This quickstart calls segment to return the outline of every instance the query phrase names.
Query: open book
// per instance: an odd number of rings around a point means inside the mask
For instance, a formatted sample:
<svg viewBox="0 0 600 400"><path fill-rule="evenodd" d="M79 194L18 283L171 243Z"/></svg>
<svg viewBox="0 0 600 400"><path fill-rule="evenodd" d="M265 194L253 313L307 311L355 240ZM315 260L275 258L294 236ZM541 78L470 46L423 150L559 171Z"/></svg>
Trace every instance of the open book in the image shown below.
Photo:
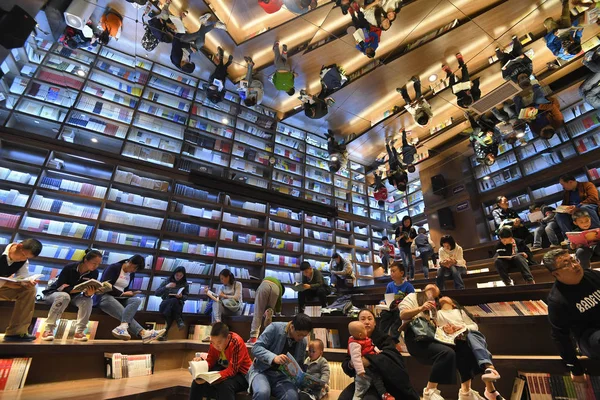
<svg viewBox="0 0 600 400"><path fill-rule="evenodd" d="M181 287L178 291L177 293L169 293L169 296L176 296L180 294L182 294L183 291L185 287Z"/></svg>
<svg viewBox="0 0 600 400"><path fill-rule="evenodd" d="M437 327L436 330L435 334L434 339L439 342L450 345L454 345L455 343L455 339L459 336L465 332L466 332L467 328L465 327L451 334L447 334L443 329L442 327Z"/></svg>
<svg viewBox="0 0 600 400"><path fill-rule="evenodd" d="M385 294L384 295L384 304L379 304L375 306L375 309L380 311L384 310L388 310L389 312L390 306L394 301L395 299L395 294L393 293L387 293Z"/></svg>
<svg viewBox="0 0 600 400"><path fill-rule="evenodd" d="M181 19L181 18L178 17L173 15L170 15L169 19L174 26L178 34L179 33L185 33L186 31L185 27Z"/></svg>
<svg viewBox="0 0 600 400"><path fill-rule="evenodd" d="M45 276L41 274L34 274L29 276L17 278L4 277L0 277L0 281L6 281L16 283L24 281L36 281Z"/></svg>
<svg viewBox="0 0 600 400"><path fill-rule="evenodd" d="M539 111L537 108L533 107L525 107L520 110L519 114L518 119L523 120L531 120L535 119Z"/></svg>
<svg viewBox="0 0 600 400"><path fill-rule="evenodd" d="M220 301L216 293L212 292L211 290L207 290L207 296L211 299L216 302L218 302Z"/></svg>
<svg viewBox="0 0 600 400"><path fill-rule="evenodd" d="M570 243L575 245L588 247L597 244L600 240L600 228L592 229L579 232L566 232L566 235Z"/></svg>
<svg viewBox="0 0 600 400"><path fill-rule="evenodd" d="M469 81L465 81L467 82L459 82L452 86L452 92L455 94L461 91L468 90L470 90L472 87L472 83Z"/></svg>
<svg viewBox="0 0 600 400"><path fill-rule="evenodd" d="M555 211L557 213L570 213L570 212L573 207L574 206L570 206L560 205L562 206L558 206Z"/></svg>
<svg viewBox="0 0 600 400"><path fill-rule="evenodd" d="M74 292L82 292L91 287L98 293L106 293L112 291L112 285L108 281L100 282L94 279L90 279L75 286L73 289Z"/></svg>
<svg viewBox="0 0 600 400"><path fill-rule="evenodd" d="M528 218L530 222L534 223L540 221L544 218L544 214L540 211L536 211L528 214Z"/></svg>
<svg viewBox="0 0 600 400"><path fill-rule="evenodd" d="M284 364L279 366L279 370L285 374L300 390L308 390L314 393L319 393L327 383L303 371L300 366L289 352L287 354L289 361Z"/></svg>
<svg viewBox="0 0 600 400"><path fill-rule="evenodd" d="M293 286L292 287L293 290L297 292L302 292L308 289L304 288L302 283L295 282Z"/></svg>
<svg viewBox="0 0 600 400"><path fill-rule="evenodd" d="M201 361L190 361L188 369L194 379L204 379L207 383L211 384L221 378L220 371L209 371L208 362L203 360Z"/></svg>

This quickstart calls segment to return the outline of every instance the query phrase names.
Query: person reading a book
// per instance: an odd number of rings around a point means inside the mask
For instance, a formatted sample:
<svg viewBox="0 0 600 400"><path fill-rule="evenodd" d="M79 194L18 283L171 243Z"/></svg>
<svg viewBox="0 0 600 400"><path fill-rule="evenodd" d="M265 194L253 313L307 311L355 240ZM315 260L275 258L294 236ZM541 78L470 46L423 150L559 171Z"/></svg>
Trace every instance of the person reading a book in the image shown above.
<svg viewBox="0 0 600 400"><path fill-rule="evenodd" d="M534 236L524 224L520 218L515 218L513 224L511 228L514 238L522 240L526 245L532 245L534 240Z"/></svg>
<svg viewBox="0 0 600 400"><path fill-rule="evenodd" d="M27 333L32 320L34 311L36 294L36 288L37 280L28 279L29 273L29 259L37 257L41 252L43 247L41 242L35 239L26 239L19 243L9 243L0 257L0 277L7 278L13 277L17 280L16 282L5 280L0 280L0 300L9 301L14 301L15 304L11 318L5 331L4 342L26 342L35 340L36 337Z"/></svg>
<svg viewBox="0 0 600 400"><path fill-rule="evenodd" d="M407 85L408 83L401 87L395 90L400 93L405 102L405 108L412 116L414 120L419 126L424 127L428 125L433 115L430 104L427 101L423 96L421 90L421 82L419 76L414 76L409 79L414 83L415 97L413 102L408 94Z"/></svg>
<svg viewBox="0 0 600 400"><path fill-rule="evenodd" d="M429 260L434 260L434 245L429 237L425 228L419 227L417 231L417 234L413 241L411 245L411 251L414 255L418 250L422 263L422 269L425 279L429 279Z"/></svg>
<svg viewBox="0 0 600 400"><path fill-rule="evenodd" d="M165 334L157 340L166 341L169 329L175 321L179 330L183 329L185 326L183 318L183 306L189 295L189 285L187 281L185 267L180 266L176 268L168 279L164 279L155 292L155 295L162 298L159 308L159 312L164 316L166 323Z"/></svg>
<svg viewBox="0 0 600 400"><path fill-rule="evenodd" d="M227 70L233 61L233 55L230 54L226 63L224 61L224 50L219 46L217 50L216 62L217 64L215 69L211 75L209 76L208 83L204 86L207 93L207 97L214 105L224 100L225 94L225 86L227 78Z"/></svg>
<svg viewBox="0 0 600 400"><path fill-rule="evenodd" d="M243 307L242 298L242 283L236 280L232 272L228 269L223 269L219 274L221 285L216 294L216 297L212 306L212 323L221 322L222 316L225 315L240 315Z"/></svg>
<svg viewBox="0 0 600 400"><path fill-rule="evenodd" d="M250 337L246 343L252 344L256 342L259 335L259 332L263 316L264 316L264 329L271 324L271 323L274 312L281 313L282 305L282 296L284 292L283 286L277 278L266 276L257 289L255 295L254 308L254 312L251 324L250 333Z"/></svg>
<svg viewBox="0 0 600 400"><path fill-rule="evenodd" d="M45 329L40 338L44 341L53 341L56 324L69 304L72 304L78 308L76 331L73 338L77 341L87 341L88 339L84 332L88 324L92 309L93 303L92 296L97 292L98 288L94 286L89 286L82 288L76 288L77 286L90 280L98 280L98 274L97 268L102 263L102 252L92 249L87 249L83 258L80 262L72 263L65 265L61 271L58 277L53 283L49 284L47 289L43 291L45 303L51 305L46 322Z"/></svg>
<svg viewBox="0 0 600 400"><path fill-rule="evenodd" d="M556 231L561 232L555 220L555 208L545 205L540 206L536 205L532 205L530 208L530 213L541 212L543 217L539 222L539 226L534 233L534 240L532 249L542 248L542 244L544 235L547 237L551 248L560 247L560 241Z"/></svg>
<svg viewBox="0 0 600 400"><path fill-rule="evenodd" d="M459 80L447 64L442 64L442 70L446 73L446 77L449 81L449 86L456 97L458 106L465 109L481 98L481 91L479 88L480 82L478 78L471 82L468 68L461 53L456 53L456 57L461 71L461 76Z"/></svg>
<svg viewBox="0 0 600 400"><path fill-rule="evenodd" d="M583 232L583 241L574 240L570 240L570 248L576 250L575 255L583 269L590 269L591 258L595 256L600 256L600 246L597 244L600 239L597 235L596 231L585 232L591 229L595 229L600 228L600 225L594 225L587 210L578 210L573 213L572 217L575 227L572 232ZM567 233L568 239L571 233Z"/></svg>
<svg viewBox="0 0 600 400"><path fill-rule="evenodd" d="M555 249L544 254L543 263L555 279L554 284L547 299L548 309L548 318L550 322L552 339L556 342L561 357L569 371L573 381L579 383L586 383L585 369L577 357L577 348L586 356L595 360L600 359L600 304L597 300L600 293L600 272L593 270L584 270L576 259L570 256L568 251L563 249Z"/></svg>
<svg viewBox="0 0 600 400"><path fill-rule="evenodd" d="M532 60L527 55L523 53L523 47L517 36L512 36L512 49L508 52L503 51L498 46L495 50L496 56L502 66L502 77L506 80L510 80L519 85L523 89L530 87L531 85L530 77L533 72L533 67Z"/></svg>
<svg viewBox="0 0 600 400"><path fill-rule="evenodd" d="M465 287L464 282L462 277L467 274L466 263L463 254L463 250L461 246L456 243L454 238L450 235L444 235L440 241L440 247L438 251L440 267L437 272L436 281L437 287L443 291L445 288L445 280L452 279L454 284L454 289L464 289Z"/></svg>
<svg viewBox="0 0 600 400"><path fill-rule="evenodd" d="M406 214L402 219L401 225L396 228L395 233L395 239L399 247L402 263L407 270L407 280L414 280L414 261L411 249L413 241L417 234L412 225L412 218Z"/></svg>
<svg viewBox="0 0 600 400"><path fill-rule="evenodd" d="M550 17L543 22L547 32L544 38L547 47L552 53L556 57L567 61L572 59L582 51L581 40L583 29L578 27L579 20L572 21L570 9L569 0L562 0L562 9L561 18L557 21Z"/></svg>
<svg viewBox="0 0 600 400"><path fill-rule="evenodd" d="M582 209L587 211L594 226L600 226L600 219L598 215L598 207L600 204L600 200L598 195L598 191L594 184L590 182L578 182L574 175L570 174L565 174L560 177L559 182L564 189L562 205L557 209L557 213L555 219L563 234L573 231L575 226L571 216L577 209Z"/></svg>
<svg viewBox="0 0 600 400"><path fill-rule="evenodd" d="M351 261L343 257L337 252L332 255L330 266L331 278L331 282L333 286L337 289L345 289L353 287L355 279L354 270Z"/></svg>
<svg viewBox="0 0 600 400"><path fill-rule="evenodd" d="M410 400L418 400L420 397L411 385L410 381L403 357L396 346L396 342L389 336L377 327L375 316L371 310L367 309L363 309L359 311L358 320L365 328L367 337L371 339L373 344L381 350L384 354L360 356L363 366L376 369L382 378L386 391L396 398ZM341 363L344 371L349 377L356 377L356 370L353 365L350 355L347 355L345 360ZM354 396L356 384L353 382L343 390L338 399L341 400L351 400ZM364 395L362 400L379 400L381 399L374 387L370 387Z"/></svg>
<svg viewBox="0 0 600 400"><path fill-rule="evenodd" d="M304 361L304 371L309 374L326 383L326 385L319 391L312 390L300 391L299 396L299 400L318 400L325 396L329 389L330 369L328 361L323 357L324 347L323 341L319 339L314 339L309 342L308 355Z"/></svg>
<svg viewBox="0 0 600 400"><path fill-rule="evenodd" d="M531 131L535 134L543 138L548 140L552 138L558 129L564 126L564 116L560 109L560 104L557 98L553 96L548 99L545 98L542 90L539 84L532 85L533 97L534 102L527 107L524 104L523 96L519 95L514 97L514 101L516 112L520 119L524 119Z"/></svg>
<svg viewBox="0 0 600 400"><path fill-rule="evenodd" d="M253 400L269 400L272 394L276 399L293 400L298 400L298 389L288 375L279 367L290 362L288 355L292 356L297 364L303 363L308 341L307 337L312 329L312 320L305 314L298 312L290 322L275 322L270 324L259 337L252 349L252 354L255 358L247 376Z"/></svg>
<svg viewBox="0 0 600 400"><path fill-rule="evenodd" d="M218 371L220 376L216 381L209 383L200 378L196 379L192 382L189 400L198 400L215 398L221 400L234 400L237 392L242 392L248 390L248 383L246 376L252 364L247 348L243 340L237 333L230 331L227 325L221 322L217 322L212 326L210 334L210 346L206 360L209 371ZM192 359L194 362L203 361L201 357Z"/></svg>
<svg viewBox="0 0 600 400"><path fill-rule="evenodd" d="M112 334L115 338L123 340L131 340L130 332L142 338L143 343L150 343L166 333L166 329L156 330L145 330L134 318L140 306L142 299L134 296L141 292L130 290L130 284L134 281L136 271L143 270L145 266L145 260L143 256L137 254L128 259L119 261L108 266L104 271L101 280L109 282L112 286L112 290L103 294L97 294L94 298L95 302L103 312L121 321L120 325L116 327L112 330Z"/></svg>
<svg viewBox="0 0 600 400"><path fill-rule="evenodd" d="M522 240L513 238L512 229L505 227L498 232L499 239L495 248L494 265L502 280L506 286L512 286L513 282L509 275L509 270L516 269L520 272L527 284L535 284L529 265L533 263L533 256L530 250Z"/></svg>
<svg viewBox="0 0 600 400"><path fill-rule="evenodd" d="M398 328L403 324L399 317L398 306L405 296L415 292L414 286L405 279L405 268L400 262L394 262L390 267L390 277L393 280L386 285L385 299L380 302L381 309L380 314L380 325L383 331L388 333L391 337L397 340L399 336ZM388 296L393 294L393 300Z"/></svg>
<svg viewBox="0 0 600 400"><path fill-rule="evenodd" d="M320 270L314 269L308 261L303 261L300 266L302 277L302 281L300 290L298 290L298 313L304 313L306 299L317 297L322 308L328 307L327 306L326 298L329 293L329 286L326 285L324 281L323 276Z"/></svg>
<svg viewBox="0 0 600 400"><path fill-rule="evenodd" d="M386 391L385 386L381 377L377 372L365 366L362 362L362 357L371 354L378 354L381 352L373 343L371 339L367 336L367 332L365 327L360 321L353 321L349 323L348 328L350 335L348 342L348 351L354 368L356 372L355 379L355 383L354 400L362 400L365 394L372 385L375 388L379 397L384 400L394 400L395 398Z"/></svg>
<svg viewBox="0 0 600 400"><path fill-rule="evenodd" d="M395 253L395 248L393 244L389 240L388 236L383 236L381 239L382 243L379 249L379 256L381 260L385 275L388 274L388 269L391 262L393 261Z"/></svg>
<svg viewBox="0 0 600 400"><path fill-rule="evenodd" d="M498 139L495 126L497 124L491 119L483 115L476 120L471 113L465 111L465 115L469 121L471 130L469 138L474 150L477 161L486 165L489 166L494 164L498 153L499 139Z"/></svg>
<svg viewBox="0 0 600 400"><path fill-rule="evenodd" d="M395 140L386 141L386 150L388 157L388 162L389 170L387 173L388 178L388 182L391 186L395 187L402 192L406 191L406 186L408 182L408 177L405 166L400 162L399 155L397 150L394 146Z"/></svg>
<svg viewBox="0 0 600 400"><path fill-rule="evenodd" d="M465 362L471 366L472 371L483 373L481 378L486 387L484 394L485 398L489 400L504 400L495 387L494 382L500 379L500 375L497 371L492 362L492 355L488 350L485 336L478 331L478 326L473 320L472 316L454 300L448 297L441 297L439 300L439 308L436 314L436 324L438 332L441 328L447 336L445 338L451 339L459 354L466 354L470 351L473 355ZM471 382L463 382L459 396L468 396L470 390ZM473 394L472 398L479 398ZM459 350L459 346L464 348Z"/></svg>
<svg viewBox="0 0 600 400"><path fill-rule="evenodd" d="M495 207L492 211L492 214L497 231L506 226L512 226L517 218L520 218L516 211L509 207L508 199L504 196L498 196L496 199L496 203Z"/></svg>

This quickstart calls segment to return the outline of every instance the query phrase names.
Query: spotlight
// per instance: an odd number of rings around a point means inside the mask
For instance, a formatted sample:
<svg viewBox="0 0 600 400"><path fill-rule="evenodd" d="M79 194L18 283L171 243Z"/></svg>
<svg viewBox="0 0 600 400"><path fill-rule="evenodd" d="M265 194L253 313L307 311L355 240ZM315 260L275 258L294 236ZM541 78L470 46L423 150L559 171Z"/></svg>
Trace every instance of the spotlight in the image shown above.
<svg viewBox="0 0 600 400"><path fill-rule="evenodd" d="M517 138L521 138L525 136L525 133L523 132L521 132L517 134L516 137Z"/></svg>
<svg viewBox="0 0 600 400"><path fill-rule="evenodd" d="M430 83L431 82L435 82L437 80L438 76L435 74L431 74L433 75L430 75L428 79Z"/></svg>
<svg viewBox="0 0 600 400"><path fill-rule="evenodd" d="M96 138L91 138L90 140L94 143L98 143L98 139Z"/></svg>
<svg viewBox="0 0 600 400"><path fill-rule="evenodd" d="M489 174L488 176L484 176L483 179L484 180L489 180L490 178Z"/></svg>

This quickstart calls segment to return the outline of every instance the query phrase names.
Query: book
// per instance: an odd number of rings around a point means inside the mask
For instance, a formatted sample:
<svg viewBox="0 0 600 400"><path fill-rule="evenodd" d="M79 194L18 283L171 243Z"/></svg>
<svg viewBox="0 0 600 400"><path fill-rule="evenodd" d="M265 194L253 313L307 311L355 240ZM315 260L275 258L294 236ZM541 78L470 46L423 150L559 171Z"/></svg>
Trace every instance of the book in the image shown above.
<svg viewBox="0 0 600 400"><path fill-rule="evenodd" d="M513 388L511 394L510 400L521 400L525 386L525 379L523 376L519 375L517 376L516 376L513 384Z"/></svg>
<svg viewBox="0 0 600 400"><path fill-rule="evenodd" d="M518 119L525 120L531 120L535 119L539 111L537 108L533 107L525 107L520 110L519 114Z"/></svg>
<svg viewBox="0 0 600 400"><path fill-rule="evenodd" d="M190 361L188 369L194 379L204 379L207 383L211 384L221 378L220 371L209 371L209 369L207 361L204 360L200 361Z"/></svg>
<svg viewBox="0 0 600 400"><path fill-rule="evenodd" d="M45 276L42 274L34 274L24 277L20 278L0 277L0 281L6 281L16 283L24 281L36 281Z"/></svg>
<svg viewBox="0 0 600 400"><path fill-rule="evenodd" d="M556 208L555 212L560 213L570 213L570 211L575 207L573 206L568 206L570 205L564 206L566 205L561 205Z"/></svg>
<svg viewBox="0 0 600 400"><path fill-rule="evenodd" d="M170 293L169 296L176 296L182 294L182 293L185 288L186 287L181 287L178 291L177 293Z"/></svg>
<svg viewBox="0 0 600 400"><path fill-rule="evenodd" d="M446 333L443 329L442 327L437 327L434 338L436 341L449 345L454 345L455 343L456 338L463 334L468 329L465 327L451 334Z"/></svg>
<svg viewBox="0 0 600 400"><path fill-rule="evenodd" d="M304 288L303 284L296 281L292 287L293 290L297 292L302 292L308 289Z"/></svg>
<svg viewBox="0 0 600 400"><path fill-rule="evenodd" d="M390 310L390 305L394 302L395 298L395 294L393 293L388 293L384 294L384 304L379 304L375 306L375 310L379 313L384 310Z"/></svg>
<svg viewBox="0 0 600 400"><path fill-rule="evenodd" d="M543 213L540 211L534 211L536 212L529 213L528 216L529 221L533 223L537 222L543 219L544 217Z"/></svg>
<svg viewBox="0 0 600 400"><path fill-rule="evenodd" d="M313 376L302 371L301 367L289 352L287 354L288 362L279 366L279 370L285 374L300 390L310 391L314 393L319 393L327 383Z"/></svg>
<svg viewBox="0 0 600 400"><path fill-rule="evenodd" d="M206 293L209 298L216 302L218 302L220 301L216 293L212 292L211 290L207 290L207 293Z"/></svg>
<svg viewBox="0 0 600 400"><path fill-rule="evenodd" d="M600 228L593 229L587 230L580 232L566 232L566 235L571 244L587 247L597 244L600 240Z"/></svg>
<svg viewBox="0 0 600 400"><path fill-rule="evenodd" d="M108 281L100 282L94 279L90 279L75 286L72 290L75 292L82 292L91 287L91 288L95 289L95 293L106 293L112 291L112 285Z"/></svg>
<svg viewBox="0 0 600 400"><path fill-rule="evenodd" d="M30 358L8 358L6 359L0 359L0 392L5 391L22 389L25 383L28 374L32 359Z"/></svg>

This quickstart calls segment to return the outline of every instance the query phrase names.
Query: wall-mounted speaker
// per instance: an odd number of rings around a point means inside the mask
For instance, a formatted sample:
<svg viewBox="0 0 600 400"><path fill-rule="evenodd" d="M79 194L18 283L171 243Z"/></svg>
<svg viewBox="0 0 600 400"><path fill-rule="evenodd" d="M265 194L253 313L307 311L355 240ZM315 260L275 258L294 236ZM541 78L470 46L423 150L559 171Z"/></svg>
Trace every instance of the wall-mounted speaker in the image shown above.
<svg viewBox="0 0 600 400"><path fill-rule="evenodd" d="M66 24L76 29L83 30L87 22L98 5L96 0L74 0L64 13L64 16Z"/></svg>
<svg viewBox="0 0 600 400"><path fill-rule="evenodd" d="M455 224L452 209L448 207L440 209L437 212L440 225L441 229L450 230L456 229L455 228Z"/></svg>
<svg viewBox="0 0 600 400"><path fill-rule="evenodd" d="M444 196L445 196L447 191L447 187L445 179L443 175L439 174L431 177L431 182L433 193L437 195Z"/></svg>

